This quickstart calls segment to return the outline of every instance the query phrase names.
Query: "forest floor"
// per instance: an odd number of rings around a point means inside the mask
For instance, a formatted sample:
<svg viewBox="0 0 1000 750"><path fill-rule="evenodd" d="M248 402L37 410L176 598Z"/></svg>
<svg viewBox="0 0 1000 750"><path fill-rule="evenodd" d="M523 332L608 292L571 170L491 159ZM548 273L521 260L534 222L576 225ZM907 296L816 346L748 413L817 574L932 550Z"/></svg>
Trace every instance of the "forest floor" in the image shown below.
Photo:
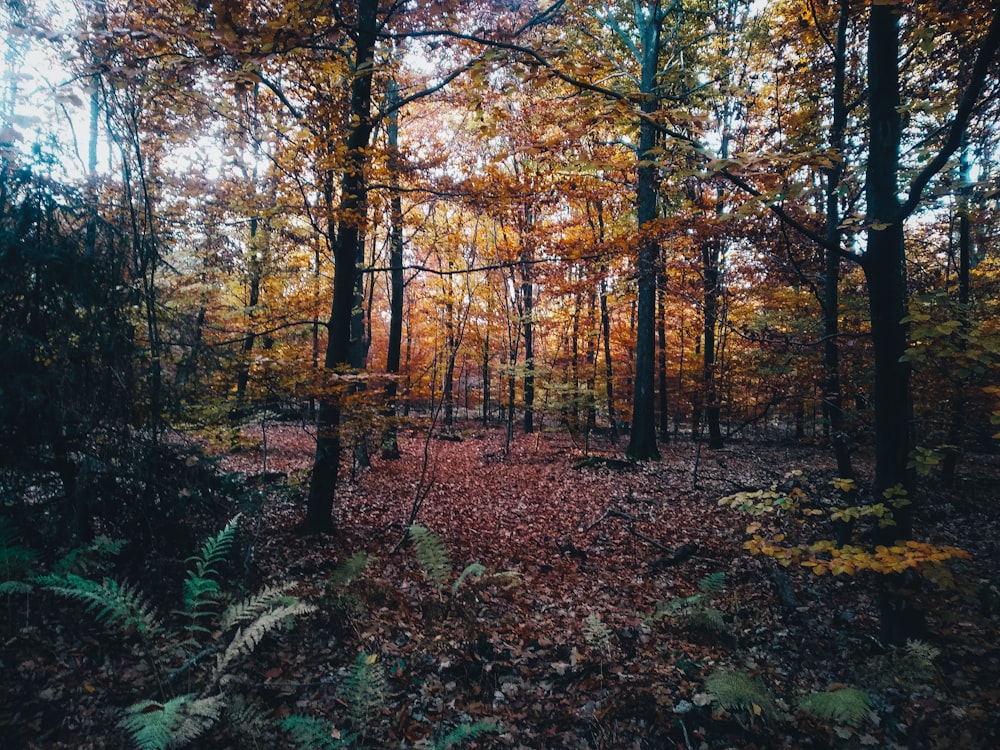
<svg viewBox="0 0 1000 750"><path fill-rule="evenodd" d="M739 490L769 486L797 468L819 483L833 477L832 459L821 446L736 443L718 452L684 441L662 445L663 461L635 466L619 462L622 448L604 442L584 448L564 434L518 435L506 452L502 429L465 425L458 440L427 439L418 432L401 436L402 458L346 475L336 497L337 535L305 538L296 532L304 511L302 482L312 461L313 437L300 426L268 426L265 463L260 430L246 432L245 447L223 459L225 470L277 480L240 522L244 582L250 589L295 580L297 595L319 607L286 632L268 636L241 665L241 689L275 717L306 713L331 721L331 736L361 730L355 745L371 748L434 748L449 731L486 720L497 727L461 747L539 749L548 748L1000 748L1000 461L994 456L964 461L954 490L927 484L919 537L964 548L973 556L953 563L954 586L921 583L914 594L925 628L913 649L887 649L879 640L873 574L816 577L804 568L781 568L742 549L749 517L717 501ZM142 662L139 639L109 635L71 602L38 596L29 611L1 617L3 681L0 709L6 748L99 748L128 746L116 723L123 707L156 693L156 681ZM454 574L441 591L429 581L403 538L416 501L416 521L437 534L449 552ZM798 708L803 695L845 687L861 687L870 698L870 711L855 721L816 718ZM361 663L381 665L385 685L361 714L345 695L344 681L361 654ZM264 734L250 743L218 728L194 743L195 747L291 747L287 738ZM344 589L333 589L330 574L358 551L370 557L366 571ZM473 561L483 564L487 574L451 583Z"/></svg>

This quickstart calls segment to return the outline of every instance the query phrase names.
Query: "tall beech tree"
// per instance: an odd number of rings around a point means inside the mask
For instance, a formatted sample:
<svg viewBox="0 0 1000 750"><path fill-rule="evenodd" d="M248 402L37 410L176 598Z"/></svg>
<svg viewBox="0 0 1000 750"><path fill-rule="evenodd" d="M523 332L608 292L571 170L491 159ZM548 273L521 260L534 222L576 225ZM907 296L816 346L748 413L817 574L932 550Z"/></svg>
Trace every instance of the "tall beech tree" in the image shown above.
<svg viewBox="0 0 1000 750"><path fill-rule="evenodd" d="M340 183L340 197L335 234L332 243L335 267L334 285L328 329L328 342L324 362L325 371L332 376L349 365L351 353L351 322L355 295L356 255L361 233L366 194L366 169L369 156L367 151L373 129L372 97L378 22L378 0L358 0L352 25L354 46L351 56L351 76L348 125L342 145L345 160ZM335 395L327 391L320 401L317 419L317 440L306 513L302 529L304 533L329 533L335 530L332 513L342 448L340 430L341 406Z"/></svg>

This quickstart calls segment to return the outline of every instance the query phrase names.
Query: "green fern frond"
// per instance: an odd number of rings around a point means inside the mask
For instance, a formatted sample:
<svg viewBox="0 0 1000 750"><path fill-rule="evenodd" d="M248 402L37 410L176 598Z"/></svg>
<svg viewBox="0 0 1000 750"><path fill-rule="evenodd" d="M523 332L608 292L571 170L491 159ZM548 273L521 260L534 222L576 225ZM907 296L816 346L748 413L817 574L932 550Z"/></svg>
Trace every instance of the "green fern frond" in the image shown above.
<svg viewBox="0 0 1000 750"><path fill-rule="evenodd" d="M478 721L471 724L467 723L459 726L437 741L434 746L434 750L446 750L467 740L471 740L488 733L493 732L497 733L501 731L500 727L492 722L488 721Z"/></svg>
<svg viewBox="0 0 1000 750"><path fill-rule="evenodd" d="M232 604L224 610L220 618L220 630L226 631L238 624L252 621L263 613L279 606L289 605L298 601L295 597L286 594L295 584L288 582L267 587L243 600Z"/></svg>
<svg viewBox="0 0 1000 750"><path fill-rule="evenodd" d="M353 555L347 560L335 569L328 578L326 585L330 590L337 591L347 587L363 573L371 560L365 552L358 552Z"/></svg>
<svg viewBox="0 0 1000 750"><path fill-rule="evenodd" d="M414 524L409 527L409 533L417 560L426 576L441 590L447 582L451 575L452 567L448 551L439 536L422 525Z"/></svg>
<svg viewBox="0 0 1000 750"><path fill-rule="evenodd" d="M924 683L933 678L936 670L934 661L940 654L940 650L922 641L908 640L905 649L895 651L888 654L875 656L868 660L859 672L859 678L862 684L876 688L895 686L912 686Z"/></svg>
<svg viewBox="0 0 1000 750"><path fill-rule="evenodd" d="M261 641L265 635L273 631L286 626L287 621L296 616L310 613L316 610L315 606L297 600L293 603L281 605L261 614L245 628L238 629L226 650L217 657L216 676L220 677L227 667L240 657L251 653Z"/></svg>
<svg viewBox="0 0 1000 750"><path fill-rule="evenodd" d="M14 580L0 581L0 595L31 594L35 588L29 583L24 581Z"/></svg>
<svg viewBox="0 0 1000 750"><path fill-rule="evenodd" d="M817 692L804 696L798 703L800 709L820 719L844 723L855 727L867 716L871 706L871 700L866 692L853 688L841 688L836 690Z"/></svg>
<svg viewBox="0 0 1000 750"><path fill-rule="evenodd" d="M193 622L207 614L203 609L212 604L219 594L219 584L216 578L219 566L232 549L240 515L236 514L223 529L203 543L198 555L188 558L187 562L194 562L194 568L188 572L183 589L183 602L184 612Z"/></svg>
<svg viewBox="0 0 1000 750"><path fill-rule="evenodd" d="M258 745L267 734L273 733L274 724L269 714L269 710L261 703L255 700L248 700L243 694L235 693L226 696L223 709L223 713L226 723L241 736L253 741L253 745Z"/></svg>
<svg viewBox="0 0 1000 750"><path fill-rule="evenodd" d="M598 651L605 656L609 656L612 648L611 631L606 624L602 622L599 616L592 613L587 618L585 623L583 632L585 640L589 647Z"/></svg>
<svg viewBox="0 0 1000 750"><path fill-rule="evenodd" d="M75 548L69 552L53 566L52 572L58 575L74 574L81 575L91 575L98 566L99 562L105 558L119 555L125 544L125 539L113 539L103 535L97 537L89 544Z"/></svg>
<svg viewBox="0 0 1000 750"><path fill-rule="evenodd" d="M692 628L717 632L721 633L725 633L728 629L721 611L717 609L709 607L699 607L691 611L684 616L686 623Z"/></svg>
<svg viewBox="0 0 1000 750"><path fill-rule="evenodd" d="M27 576L30 572L38 556L35 551L21 543L21 535L19 529L7 518L0 516L0 580L10 581Z"/></svg>
<svg viewBox="0 0 1000 750"><path fill-rule="evenodd" d="M726 582L726 577L724 572L714 572L702 578L697 584L699 590L707 594L713 594L721 592L725 588Z"/></svg>
<svg viewBox="0 0 1000 750"><path fill-rule="evenodd" d="M371 713L384 704L386 688L385 670L377 655L361 652L358 656L348 672L339 690L339 696L348 706L348 714L355 729L362 732Z"/></svg>
<svg viewBox="0 0 1000 750"><path fill-rule="evenodd" d="M278 726L289 735L295 746L304 750L341 750L350 746L356 736L355 734L342 735L331 722L316 717L299 714L292 714L278 721Z"/></svg>
<svg viewBox="0 0 1000 750"><path fill-rule="evenodd" d="M777 716L778 712L777 705L771 693L761 680L739 670L723 668L714 672L706 679L705 688L719 706L731 712L745 711L751 715L758 715L768 718Z"/></svg>
<svg viewBox="0 0 1000 750"><path fill-rule="evenodd" d="M154 632L158 627L155 611L139 592L129 584L120 583L112 579L105 579L101 583L72 574L61 576L51 574L35 578L36 582L44 588L62 596L83 602L87 611L93 613L98 621L108 627L119 627L123 630L132 627L143 633Z"/></svg>
<svg viewBox="0 0 1000 750"><path fill-rule="evenodd" d="M125 715L118 725L130 733L139 750L165 750L169 747L180 747L194 740L217 721L221 710L222 700L217 696L199 699L193 694L179 696L163 703L148 700L134 704L126 709Z"/></svg>
<svg viewBox="0 0 1000 750"><path fill-rule="evenodd" d="M485 573L485 567L477 561L468 565L461 573L452 586L452 594L454 597L463 583L466 579L473 576L480 577Z"/></svg>

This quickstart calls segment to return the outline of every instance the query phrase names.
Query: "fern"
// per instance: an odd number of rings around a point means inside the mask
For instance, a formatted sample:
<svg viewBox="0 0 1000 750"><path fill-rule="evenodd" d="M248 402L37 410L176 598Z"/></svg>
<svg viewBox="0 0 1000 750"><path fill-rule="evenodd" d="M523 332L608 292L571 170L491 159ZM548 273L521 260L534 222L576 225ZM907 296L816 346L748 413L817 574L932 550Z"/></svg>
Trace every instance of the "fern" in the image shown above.
<svg viewBox="0 0 1000 750"><path fill-rule="evenodd" d="M370 561L369 556L363 552L357 552L333 571L327 581L327 587L332 590L337 591L346 588L364 572Z"/></svg>
<svg viewBox="0 0 1000 750"><path fill-rule="evenodd" d="M247 627L238 629L226 650L218 656L216 670L217 679L236 659L252 652L260 642L266 634L285 626L287 621L296 616L309 613L315 611L315 606L296 600L292 603L279 605L257 616Z"/></svg>
<svg viewBox="0 0 1000 750"><path fill-rule="evenodd" d="M252 741L252 745L259 745L262 738L269 734L273 734L274 723L270 717L268 709L258 701L251 701L241 694L228 694L225 699L223 713L225 720L239 735Z"/></svg>
<svg viewBox="0 0 1000 750"><path fill-rule="evenodd" d="M128 584L120 583L112 579L106 579L101 583L72 574L61 576L51 574L34 579L38 584L58 595L83 602L87 611L93 613L97 620L107 627L118 627L124 630L134 626L142 634L154 632L159 628L154 610L138 591Z"/></svg>
<svg viewBox="0 0 1000 750"><path fill-rule="evenodd" d="M723 668L714 672L706 679L705 688L719 706L731 712L745 711L752 716L775 717L778 713L777 705L769 690L759 679L752 677L743 671Z"/></svg>
<svg viewBox="0 0 1000 750"><path fill-rule="evenodd" d="M376 654L367 654L362 652L358 656L346 675L338 696L348 704L348 712L353 728L363 733L364 728L367 723L369 715L377 708L383 705L385 699L386 683L385 671Z"/></svg>
<svg viewBox="0 0 1000 750"><path fill-rule="evenodd" d="M183 586L183 600L184 614L191 619L190 630L202 630L206 629L197 624L199 619L211 614L205 611L218 597L220 590L217 578L218 568L232 548L240 514L236 514L222 530L204 542L197 556L189 558L188 562L194 562L194 568L189 570Z"/></svg>
<svg viewBox="0 0 1000 750"><path fill-rule="evenodd" d="M409 533L417 560L426 576L436 585L439 591L443 588L451 575L452 567L448 551L439 536L422 525L414 524L409 527Z"/></svg>
<svg viewBox="0 0 1000 750"><path fill-rule="evenodd" d="M452 585L452 596L457 595L457 592L461 586L468 578L473 576L478 577L482 577L485 572L485 567L481 564L477 562L473 562L466 567Z"/></svg>
<svg viewBox="0 0 1000 750"><path fill-rule="evenodd" d="M341 750L350 746L357 735L351 734L342 736L331 722L315 717L299 714L292 714L278 721L278 726L290 736L295 746L304 750Z"/></svg>
<svg viewBox="0 0 1000 750"><path fill-rule="evenodd" d="M799 708L821 719L844 723L856 727L867 715L871 707L871 701L866 692L853 688L841 688L841 689L819 692L815 692L803 697L798 703Z"/></svg>
<svg viewBox="0 0 1000 750"><path fill-rule="evenodd" d="M698 583L699 593L658 603L653 613L646 618L647 623L652 624L668 617L679 619L685 626L720 632L724 632L728 629L720 610L710 606L711 598L725 588L725 573L716 572L702 578Z"/></svg>
<svg viewBox="0 0 1000 750"><path fill-rule="evenodd" d="M719 593L725 588L726 580L725 572L714 572L702 578L697 584L700 591L708 595Z"/></svg>
<svg viewBox="0 0 1000 750"><path fill-rule="evenodd" d="M861 672L863 682L879 688L896 686L909 687L921 684L933 678L935 671L934 661L940 654L940 650L924 642L916 640L908 640L905 649L885 655L876 656L868 660Z"/></svg>
<svg viewBox="0 0 1000 750"><path fill-rule="evenodd" d="M501 732L500 727L493 723L488 721L478 721L470 724L466 723L459 726L437 741L434 746L434 750L446 750L467 740L475 739L484 734L491 732Z"/></svg>
<svg viewBox="0 0 1000 750"><path fill-rule="evenodd" d="M117 556L125 545L125 541L121 539L113 539L103 535L97 537L89 544L75 548L69 552L53 566L52 572L57 575L75 574L80 575L92 575L102 558Z"/></svg>
<svg viewBox="0 0 1000 750"><path fill-rule="evenodd" d="M20 543L20 533L16 526L5 517L0 516L0 580L11 581L25 577L30 573L38 556L35 551Z"/></svg>
<svg viewBox="0 0 1000 750"><path fill-rule="evenodd" d="M224 610L221 616L219 625L221 630L227 631L236 625L254 620L262 614L279 606L289 605L298 601L295 597L287 594L294 584L290 583L285 583L268 587L239 602L232 604Z"/></svg>
<svg viewBox="0 0 1000 750"><path fill-rule="evenodd" d="M218 720L223 700L217 696L199 699L193 694L185 694L162 703L149 700L139 702L127 708L124 717L118 724L129 733L140 750L164 750L169 747L180 747L194 740Z"/></svg>
<svg viewBox="0 0 1000 750"><path fill-rule="evenodd" d="M599 651L602 655L606 657L610 656L612 646L611 635L611 631L606 624L601 621L600 617L592 613L587 617L583 631L585 640L590 647Z"/></svg>

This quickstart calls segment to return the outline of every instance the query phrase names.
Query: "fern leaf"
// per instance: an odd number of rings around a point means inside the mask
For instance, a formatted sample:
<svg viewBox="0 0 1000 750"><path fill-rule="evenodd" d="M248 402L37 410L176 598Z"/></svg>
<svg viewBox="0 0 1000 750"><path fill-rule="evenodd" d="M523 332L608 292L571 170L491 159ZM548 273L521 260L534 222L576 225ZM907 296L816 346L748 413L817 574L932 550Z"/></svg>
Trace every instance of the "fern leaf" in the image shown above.
<svg viewBox="0 0 1000 750"><path fill-rule="evenodd" d="M327 587L332 590L336 591L347 587L362 574L369 564L370 558L365 552L357 552L333 571L327 581Z"/></svg>
<svg viewBox="0 0 1000 750"><path fill-rule="evenodd" d="M340 698L348 704L348 712L354 729L363 732L369 715L384 704L386 688L386 680L384 668L377 655L361 652L349 670L339 691Z"/></svg>
<svg viewBox="0 0 1000 750"><path fill-rule="evenodd" d="M478 721L471 724L463 724L450 732L435 743L434 750L444 750L468 740L474 739L484 734L491 732L501 732L500 726L488 721Z"/></svg>
<svg viewBox="0 0 1000 750"><path fill-rule="evenodd" d="M28 575L37 557L37 553L20 542L20 532L14 524L5 517L0 516L0 580L13 580Z"/></svg>
<svg viewBox="0 0 1000 750"><path fill-rule="evenodd" d="M724 572L716 572L703 577L697 584L699 590L707 594L712 594L721 592L725 587L726 581Z"/></svg>
<svg viewBox="0 0 1000 750"><path fill-rule="evenodd" d="M588 645L592 648L597 650L605 656L609 656L612 647L611 636L611 631L606 624L601 621L600 617L592 613L587 617L584 628L584 637Z"/></svg>
<svg viewBox="0 0 1000 750"><path fill-rule="evenodd" d="M129 732L140 750L165 750L169 747L180 747L194 740L218 720L222 704L221 698L217 696L199 699L193 694L185 694L162 703L147 700L134 704L126 709L125 715L118 725Z"/></svg>
<svg viewBox="0 0 1000 750"><path fill-rule="evenodd" d="M34 590L33 586L27 582L14 580L0 581L0 595L29 594Z"/></svg>
<svg viewBox="0 0 1000 750"><path fill-rule="evenodd" d="M451 575L452 567L447 549L439 536L422 525L414 524L409 527L409 532L417 560L426 576L441 590Z"/></svg>
<svg viewBox="0 0 1000 750"><path fill-rule="evenodd" d="M226 650L218 657L216 669L216 677L220 676L230 664L238 658L252 652L260 642L266 634L283 627L288 619L315 611L317 607L296 600L294 603L278 606L260 615L246 627L238 629Z"/></svg>
<svg viewBox="0 0 1000 750"><path fill-rule="evenodd" d="M198 555L187 559L194 564L194 568L188 571L183 590L183 599L184 613L194 620L204 615L203 610L219 592L219 586L215 577L218 573L217 568L221 564L232 548L240 514L236 514L221 531L203 543Z"/></svg>
<svg viewBox="0 0 1000 750"><path fill-rule="evenodd" d="M341 750L350 746L357 735L342 735L331 722L316 717L299 714L292 714L278 721L278 726L284 731L289 734L295 746L304 750Z"/></svg>
<svg viewBox="0 0 1000 750"><path fill-rule="evenodd" d="M52 572L58 575L73 573L79 575L91 575L102 558L117 556L125 545L125 539L115 539L101 535L88 544L74 549L69 552L53 566Z"/></svg>
<svg viewBox="0 0 1000 750"><path fill-rule="evenodd" d="M106 579L101 583L72 574L68 574L64 576L48 575L35 579L38 584L58 595L83 602L87 611L93 613L97 620L108 627L118 626L123 630L133 626L142 633L153 632L158 628L154 610L138 591L128 584L123 584L111 579Z"/></svg>
<svg viewBox="0 0 1000 750"><path fill-rule="evenodd" d="M799 708L821 719L844 723L855 727L867 716L871 706L871 700L866 692L853 688L842 688L836 690L815 692L803 697L799 702Z"/></svg>
<svg viewBox="0 0 1000 750"><path fill-rule="evenodd" d="M295 584L286 582L281 584L267 587L240 602L231 605L221 614L220 625L221 630L226 631L238 624L251 621L267 611L279 606L288 605L299 600L287 593Z"/></svg>
<svg viewBox="0 0 1000 750"><path fill-rule="evenodd" d="M712 696L714 701L723 708L732 712L743 711L768 718L777 716L778 710L773 697L762 681L749 675L743 671L723 668L714 672L706 679L705 688Z"/></svg>
<svg viewBox="0 0 1000 750"><path fill-rule="evenodd" d="M461 573L452 586L452 596L456 595L458 590L465 580L472 576L481 577L485 572L485 568L482 564L475 562L468 565Z"/></svg>
<svg viewBox="0 0 1000 750"><path fill-rule="evenodd" d="M226 696L223 712L224 717L227 723L237 734L251 741L251 745L260 746L266 735L273 734L274 723L270 717L268 709L259 701L247 699L244 695L237 693ZM266 742L265 745L275 746L273 742Z"/></svg>

